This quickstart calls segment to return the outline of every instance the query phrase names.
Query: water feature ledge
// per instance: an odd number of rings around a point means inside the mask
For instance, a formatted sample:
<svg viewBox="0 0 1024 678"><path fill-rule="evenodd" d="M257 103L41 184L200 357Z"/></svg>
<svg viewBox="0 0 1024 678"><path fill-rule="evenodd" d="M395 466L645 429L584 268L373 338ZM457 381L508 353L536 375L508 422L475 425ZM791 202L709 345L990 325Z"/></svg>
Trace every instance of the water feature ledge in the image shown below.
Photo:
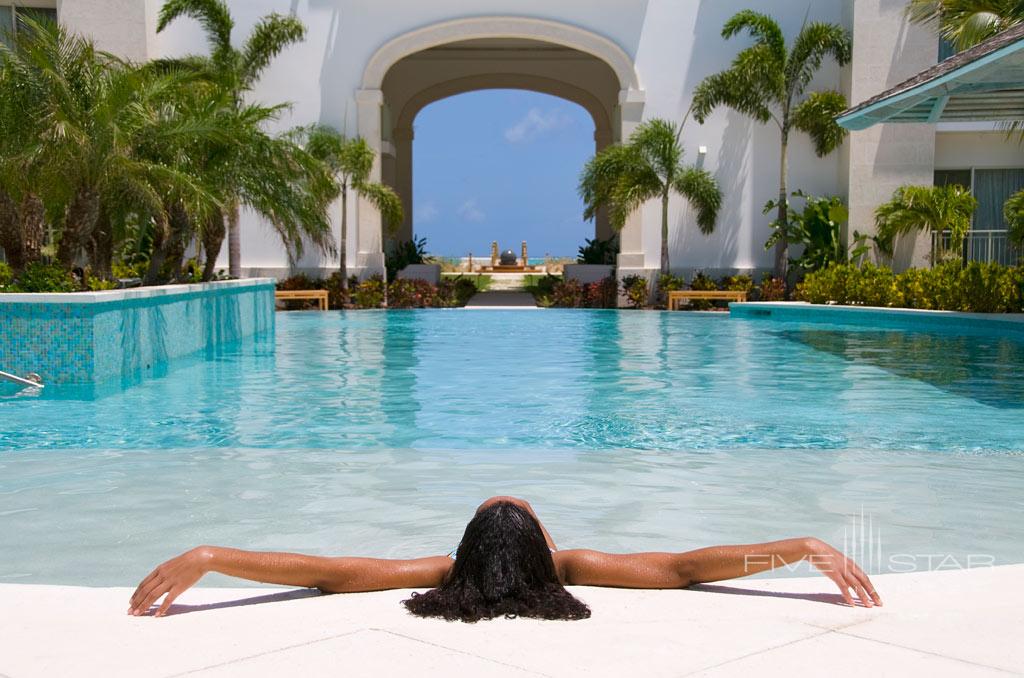
<svg viewBox="0 0 1024 678"><path fill-rule="evenodd" d="M274 280L260 278L193 284L65 294L0 294L0 370L18 374L37 373L45 384L96 384L161 370L170 360L203 351L213 351L227 344L274 329Z"/></svg>

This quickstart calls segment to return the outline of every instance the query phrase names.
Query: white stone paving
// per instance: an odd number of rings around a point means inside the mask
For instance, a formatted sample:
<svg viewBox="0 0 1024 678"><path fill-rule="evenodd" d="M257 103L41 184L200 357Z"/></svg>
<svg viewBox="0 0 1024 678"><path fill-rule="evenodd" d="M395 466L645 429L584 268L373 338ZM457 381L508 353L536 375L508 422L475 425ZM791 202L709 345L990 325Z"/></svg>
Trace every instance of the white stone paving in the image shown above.
<svg viewBox="0 0 1024 678"><path fill-rule="evenodd" d="M399 604L408 591L323 596L304 590L195 588L183 595L167 618L129 617L125 613L131 590L6 584L0 586L0 675L16 678L63 676L141 677L318 676L674 676L871 675L994 676L1024 674L1024 564L985 569L877 576L874 580L886 603L881 609L844 607L825 578L742 580L682 591L631 591L574 587L573 592L592 606L593 618L578 623L501 619L472 625L411 617Z"/></svg>

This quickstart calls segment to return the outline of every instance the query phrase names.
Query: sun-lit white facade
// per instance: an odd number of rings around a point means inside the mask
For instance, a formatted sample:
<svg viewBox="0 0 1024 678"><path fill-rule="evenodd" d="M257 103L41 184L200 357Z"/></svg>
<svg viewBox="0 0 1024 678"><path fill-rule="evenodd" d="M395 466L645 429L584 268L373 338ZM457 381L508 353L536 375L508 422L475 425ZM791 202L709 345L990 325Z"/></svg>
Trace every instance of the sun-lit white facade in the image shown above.
<svg viewBox="0 0 1024 678"><path fill-rule="evenodd" d="M736 12L749 6L777 17L789 37L796 33L805 19L839 22L854 33L854 60L846 69L826 64L816 84L841 89L853 104L880 92L936 62L939 49L933 33L905 22L902 3L885 0L787 0L691 2L672 0L386 0L228 0L242 40L261 15L294 12L308 27L307 39L280 55L253 93L256 100L293 102L281 128L318 121L364 137L382 154L374 173L397 189L410 208L412 196L412 139L416 112L433 101L467 91L500 87L523 88L560 96L583 106L595 120L595 149L623 138L640 122L657 116L683 121L695 86L706 76L727 67L746 39L722 40L721 25ZM789 186L809 193L842 195L851 204L851 231L872 232L874 208L903 183L933 183L936 170L1024 168L1024 153L990 125L946 128L924 125L887 125L853 133L839 152L820 160L806 138L798 134L791 149ZM773 256L763 248L770 230L762 206L776 195L778 182L778 130L722 108L702 126L689 119L683 134L689 157L716 174L727 197L715 235L706 238L697 231L692 215L681 200L672 203L670 249L674 269L719 272L770 268ZM199 53L206 47L199 24L181 20L159 35L154 31L160 0L56 0L59 19L68 27L93 36L101 47L137 59ZM660 251L660 211L652 204L630 221L622 235L621 272L656 270ZM353 200L348 245L351 266L365 273L379 271L383 263L380 219L369 206ZM243 216L242 269L282 275L288 268L287 256L275 235L252 214ZM895 265L923 262L929 248L926 237L902 244ZM299 264L305 268L334 268L338 263L311 253ZM401 231L408 236L415 224L407 222Z"/></svg>

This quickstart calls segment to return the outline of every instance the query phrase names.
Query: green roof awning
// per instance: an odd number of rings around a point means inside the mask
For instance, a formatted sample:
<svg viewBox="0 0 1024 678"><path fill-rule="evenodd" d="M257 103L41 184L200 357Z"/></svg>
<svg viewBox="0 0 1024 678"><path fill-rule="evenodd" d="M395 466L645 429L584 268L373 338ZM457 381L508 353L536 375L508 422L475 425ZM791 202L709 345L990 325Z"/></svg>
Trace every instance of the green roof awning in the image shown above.
<svg viewBox="0 0 1024 678"><path fill-rule="evenodd" d="M876 96L845 112L837 118L838 125L851 130L863 130L880 123L921 123L1024 120L1024 24L1010 29L972 48L950 58L885 92Z"/></svg>

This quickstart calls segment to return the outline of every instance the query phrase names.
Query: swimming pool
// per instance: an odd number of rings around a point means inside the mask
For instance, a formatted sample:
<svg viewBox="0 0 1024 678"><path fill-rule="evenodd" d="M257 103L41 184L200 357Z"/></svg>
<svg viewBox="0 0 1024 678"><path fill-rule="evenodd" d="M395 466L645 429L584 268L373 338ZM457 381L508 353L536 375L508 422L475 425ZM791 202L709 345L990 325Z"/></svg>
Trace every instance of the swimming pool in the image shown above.
<svg viewBox="0 0 1024 678"><path fill-rule="evenodd" d="M1016 339L733 319L716 315L593 311L451 311L278 314L277 333L176 364L164 377L100 393L76 387L48 387L42 395L0 399L0 581L122 584L176 550L204 541L253 547L390 555L447 552L476 501L498 492L528 495L565 545L617 549L686 548L717 541L745 541L812 532L840 543L862 511L885 538L858 546L884 566L899 552L919 556L938 549L960 563L970 554L991 555L999 562L1019 562L1024 545L1024 377L1024 344Z"/></svg>

